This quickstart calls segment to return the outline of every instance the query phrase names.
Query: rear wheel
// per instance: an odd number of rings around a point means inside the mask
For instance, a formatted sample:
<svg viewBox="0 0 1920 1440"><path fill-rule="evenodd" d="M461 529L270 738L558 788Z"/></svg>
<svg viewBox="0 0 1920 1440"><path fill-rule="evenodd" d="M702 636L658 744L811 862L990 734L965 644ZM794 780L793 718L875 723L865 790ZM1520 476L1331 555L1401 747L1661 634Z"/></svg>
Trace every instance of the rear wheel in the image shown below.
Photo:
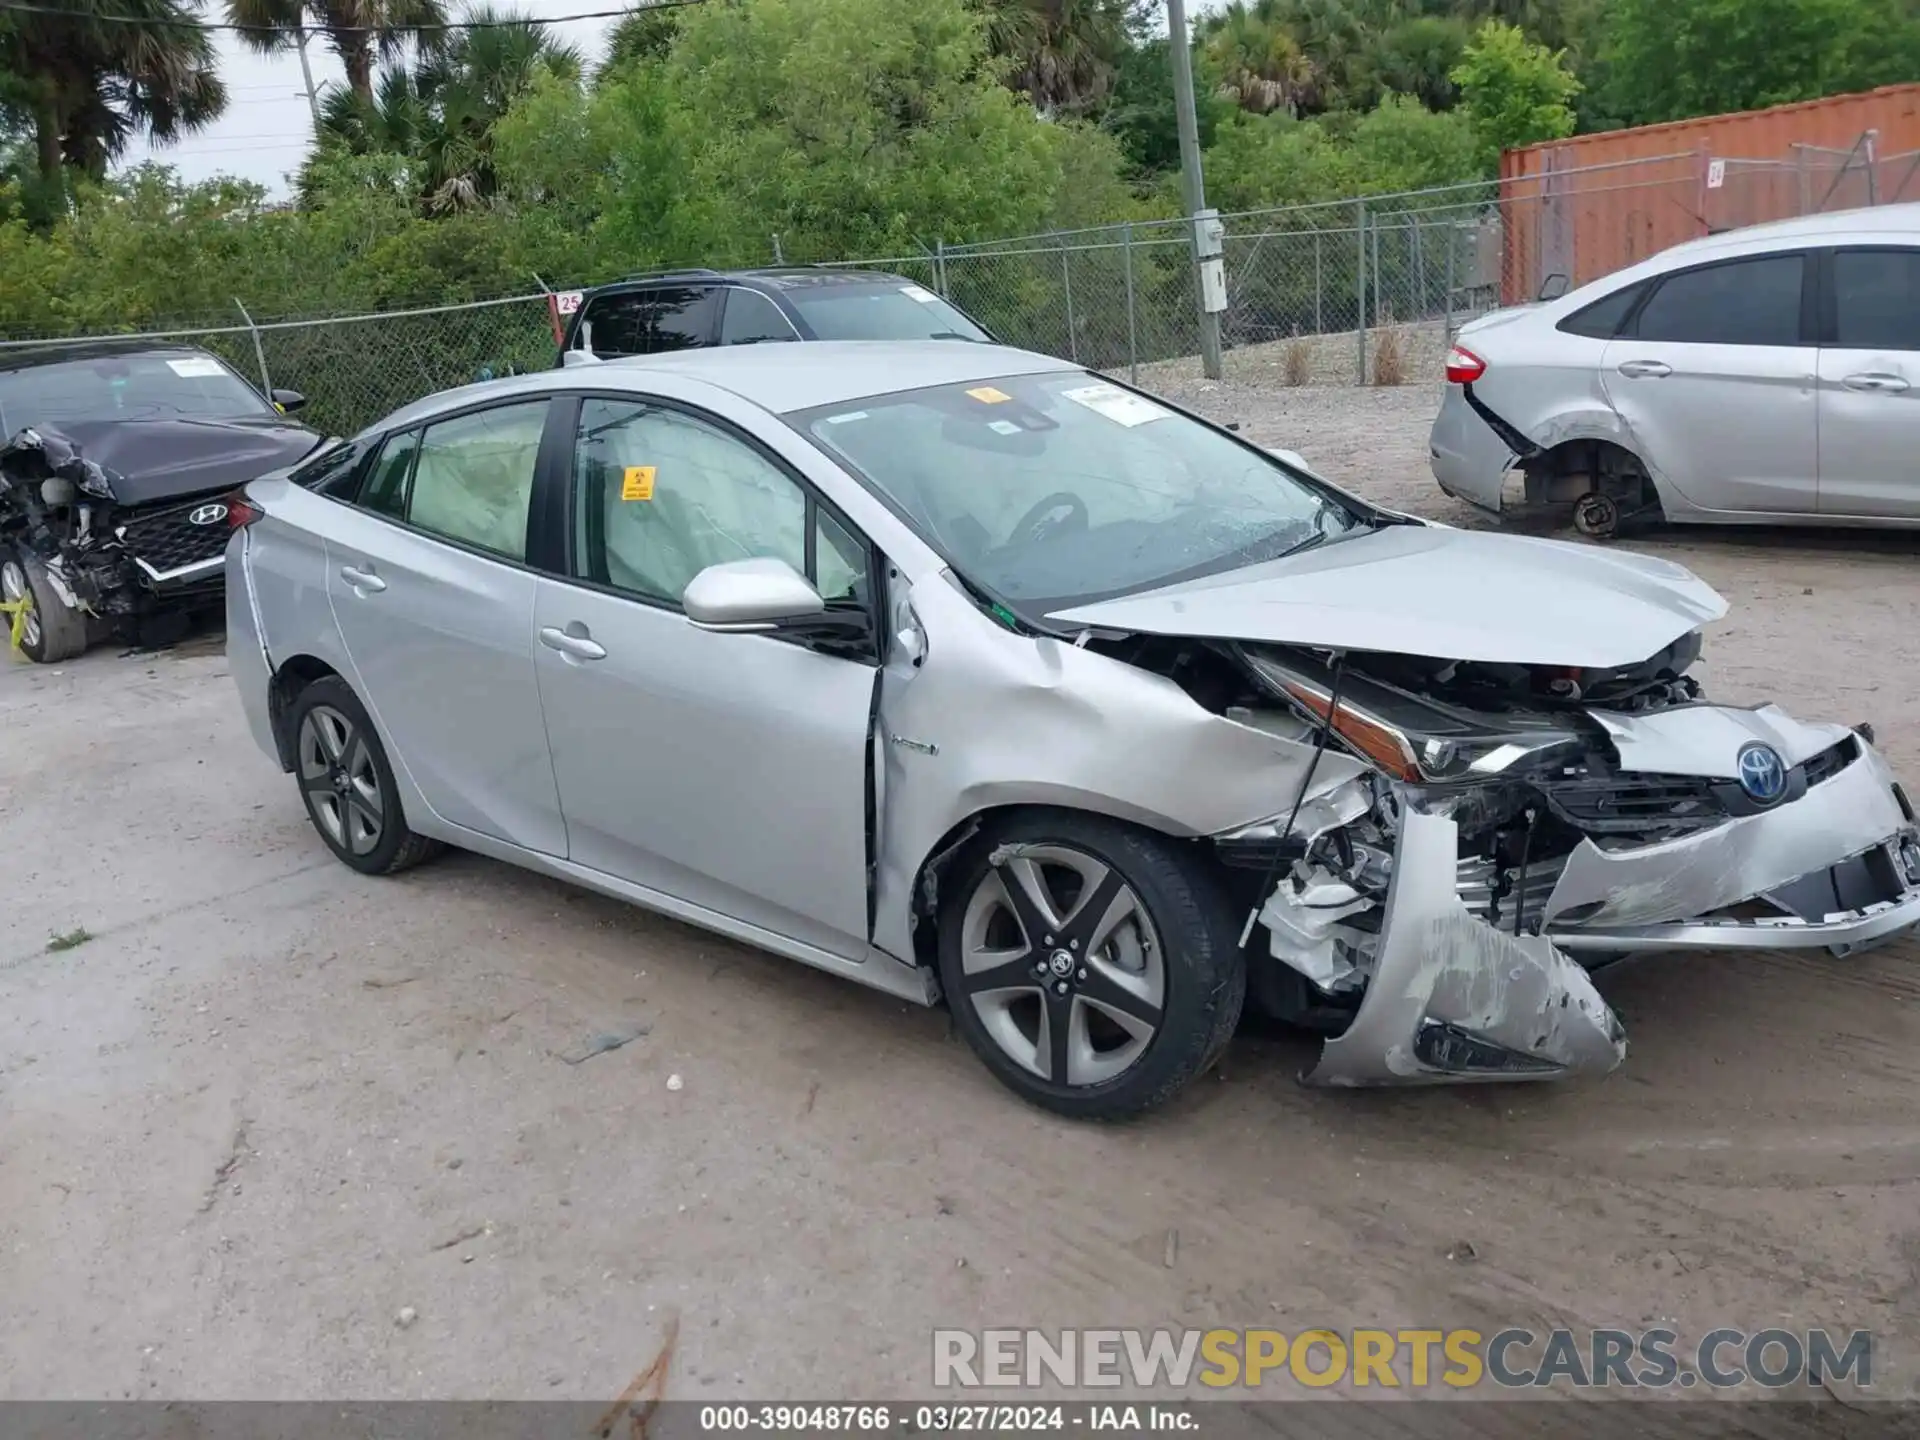
<svg viewBox="0 0 1920 1440"><path fill-rule="evenodd" d="M369 716L348 685L336 676L325 676L302 689L286 720L294 741L295 772L311 822L337 858L365 875L391 875L428 859L442 847L436 841L414 834L407 826L391 768Z"/></svg>
<svg viewBox="0 0 1920 1440"><path fill-rule="evenodd" d="M1015 814L977 839L952 871L949 898L941 907L939 958L942 983L960 1031L991 1071L1023 1099L1077 1118L1114 1119L1144 1111L1165 1101L1218 1059L1238 1023L1247 984L1231 911L1214 878L1193 857L1157 835L1097 817L1031 810Z"/></svg>
<svg viewBox="0 0 1920 1440"><path fill-rule="evenodd" d="M0 598L10 607L0 618L26 658L37 663L56 663L81 654L88 645L87 616L68 607L57 595L41 561L23 552L0 552ZM17 613L11 607L23 606Z"/></svg>

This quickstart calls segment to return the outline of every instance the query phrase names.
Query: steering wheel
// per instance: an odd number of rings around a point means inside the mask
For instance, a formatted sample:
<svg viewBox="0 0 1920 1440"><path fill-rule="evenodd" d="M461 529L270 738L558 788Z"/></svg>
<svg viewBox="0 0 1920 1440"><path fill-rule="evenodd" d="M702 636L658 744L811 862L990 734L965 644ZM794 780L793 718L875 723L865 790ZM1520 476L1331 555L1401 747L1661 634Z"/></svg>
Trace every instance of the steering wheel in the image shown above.
<svg viewBox="0 0 1920 1440"><path fill-rule="evenodd" d="M1069 528L1085 529L1089 521L1089 513L1083 500L1075 492L1057 491L1035 503L1011 530L1007 545L1026 544L1041 538L1053 530ZM1063 508L1068 513L1056 521L1052 517Z"/></svg>

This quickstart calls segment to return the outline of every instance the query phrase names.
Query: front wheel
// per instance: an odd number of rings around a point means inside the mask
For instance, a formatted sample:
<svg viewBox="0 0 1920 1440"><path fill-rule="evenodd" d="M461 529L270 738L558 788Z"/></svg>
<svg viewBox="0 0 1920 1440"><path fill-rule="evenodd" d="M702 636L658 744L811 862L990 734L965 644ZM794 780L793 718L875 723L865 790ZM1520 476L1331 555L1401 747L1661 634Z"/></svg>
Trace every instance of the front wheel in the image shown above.
<svg viewBox="0 0 1920 1440"><path fill-rule="evenodd" d="M326 676L307 686L297 697L286 722L294 738L295 772L310 819L324 841L340 861L367 875L389 875L417 864L439 851L439 844L408 829L390 764L368 714L348 685L337 676Z"/></svg>
<svg viewBox="0 0 1920 1440"><path fill-rule="evenodd" d="M28 660L46 665L80 655L88 646L88 617L69 608L58 596L41 560L22 552L0 551L0 598L9 608L0 614L0 629L8 630L8 638Z"/></svg>
<svg viewBox="0 0 1920 1440"><path fill-rule="evenodd" d="M1063 812L1025 811L987 828L955 865L941 910L939 953L941 980L959 1030L994 1075L1029 1102L1075 1118L1118 1119L1158 1106L1215 1062L1234 1032L1244 1002L1246 978L1231 909L1215 879L1191 853L1158 835L1098 817Z"/></svg>

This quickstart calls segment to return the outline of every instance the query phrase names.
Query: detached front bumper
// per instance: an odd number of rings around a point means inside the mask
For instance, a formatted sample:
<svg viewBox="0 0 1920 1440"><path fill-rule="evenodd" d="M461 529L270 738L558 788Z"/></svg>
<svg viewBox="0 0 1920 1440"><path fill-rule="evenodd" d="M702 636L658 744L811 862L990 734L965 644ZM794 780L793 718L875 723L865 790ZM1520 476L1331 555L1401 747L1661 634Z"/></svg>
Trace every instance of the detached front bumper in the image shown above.
<svg viewBox="0 0 1920 1440"><path fill-rule="evenodd" d="M1844 767L1783 804L1656 844L1601 847L1588 839L1568 857L1544 905L1544 933L1511 935L1467 909L1458 892L1459 839L1453 820L1408 810L1403 816L1372 974L1354 1022L1326 1047L1307 1083L1346 1086L1540 1079L1611 1072L1626 1056L1625 1032L1579 962L1634 953L1823 947L1842 957L1885 942L1920 924L1920 828L1904 795L1873 745L1839 727L1802 725L1770 708L1748 711L1701 706L1617 723L1616 750L1651 773L1721 775L1708 767L1739 752L1728 740L1765 736L1795 768L1839 743L1858 747Z"/></svg>

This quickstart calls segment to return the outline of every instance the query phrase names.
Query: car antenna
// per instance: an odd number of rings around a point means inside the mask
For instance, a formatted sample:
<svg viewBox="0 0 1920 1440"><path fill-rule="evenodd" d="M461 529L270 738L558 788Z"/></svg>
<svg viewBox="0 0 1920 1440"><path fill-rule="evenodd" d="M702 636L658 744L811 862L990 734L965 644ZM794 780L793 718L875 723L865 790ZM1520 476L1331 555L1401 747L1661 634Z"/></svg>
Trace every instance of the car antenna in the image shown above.
<svg viewBox="0 0 1920 1440"><path fill-rule="evenodd" d="M1344 651L1334 651L1327 711L1322 721L1313 751L1295 796L1286 821L1277 838L1275 858L1254 894L1254 898L1239 939L1239 948L1244 950L1250 940L1266 895L1276 882L1284 857L1283 846L1292 829L1331 733L1338 708L1346 658Z"/></svg>

